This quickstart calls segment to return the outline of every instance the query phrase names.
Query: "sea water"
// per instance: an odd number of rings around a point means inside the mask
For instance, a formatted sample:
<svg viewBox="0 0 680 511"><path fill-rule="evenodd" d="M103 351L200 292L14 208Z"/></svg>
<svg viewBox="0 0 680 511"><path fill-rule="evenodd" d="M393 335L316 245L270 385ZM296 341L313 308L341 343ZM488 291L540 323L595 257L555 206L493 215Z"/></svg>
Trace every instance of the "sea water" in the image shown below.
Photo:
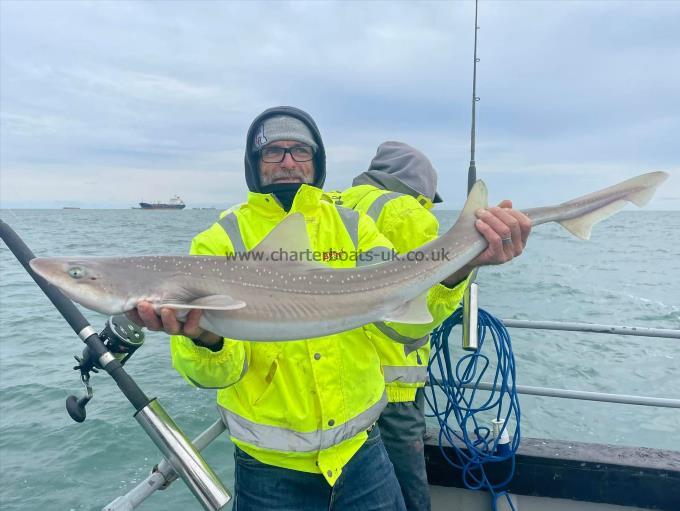
<svg viewBox="0 0 680 511"><path fill-rule="evenodd" d="M85 393L72 357L82 351L82 343L5 246L0 243L0 507L4 510L98 510L139 483L161 456L132 416L134 411L107 374L93 375L94 399L88 404L86 422L75 424L64 411L66 396ZM596 226L591 241L581 242L553 223L536 228L523 255L509 264L484 268L479 272L480 306L500 318L570 321L657 328L680 329L680 212L625 211ZM680 399L680 340L600 334L511 329L518 384ZM191 237L216 221L218 210L149 211L132 210L5 210L0 213L38 256L186 254ZM672 449L679 450L680 410L521 396L523 436ZM213 392L190 387L171 367L167 335L147 332L145 344L125 366L148 396L155 396L190 437L194 437L218 418ZM178 511L201 508L181 481L153 496L140 508ZM225 434L204 452L205 457L228 487L233 487L233 450ZM84 313L98 331L104 325L105 317L84 309ZM457 214L438 212L443 229L451 225ZM459 328L451 336L452 353L460 355Z"/></svg>

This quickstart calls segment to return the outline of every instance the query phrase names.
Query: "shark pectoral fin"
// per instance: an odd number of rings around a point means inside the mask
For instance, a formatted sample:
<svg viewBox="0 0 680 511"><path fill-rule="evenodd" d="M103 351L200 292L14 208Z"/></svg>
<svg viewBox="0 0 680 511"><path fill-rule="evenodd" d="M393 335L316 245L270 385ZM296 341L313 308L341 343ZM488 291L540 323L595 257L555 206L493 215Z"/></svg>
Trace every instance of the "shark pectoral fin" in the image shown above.
<svg viewBox="0 0 680 511"><path fill-rule="evenodd" d="M237 300L227 295L212 295L208 296L202 297L187 303L163 303L159 306L180 310L198 309L207 310L233 310L242 308L246 306L246 303L240 300Z"/></svg>
<svg viewBox="0 0 680 511"><path fill-rule="evenodd" d="M592 227L597 223L611 216L624 207L626 202L623 200L617 200L601 208L576 218L558 221L560 225L579 238L585 240L590 239Z"/></svg>
<svg viewBox="0 0 680 511"><path fill-rule="evenodd" d="M387 314L382 320L409 324L426 324L433 321L427 303L428 290L419 295L415 298L403 304L395 310Z"/></svg>

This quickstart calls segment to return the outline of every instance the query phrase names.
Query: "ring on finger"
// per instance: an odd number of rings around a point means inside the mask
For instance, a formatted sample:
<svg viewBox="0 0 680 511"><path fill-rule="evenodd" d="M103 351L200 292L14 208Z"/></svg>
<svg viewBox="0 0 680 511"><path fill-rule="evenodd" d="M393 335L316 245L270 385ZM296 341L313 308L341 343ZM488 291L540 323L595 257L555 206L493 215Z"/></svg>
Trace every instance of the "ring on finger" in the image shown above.
<svg viewBox="0 0 680 511"><path fill-rule="evenodd" d="M501 240L503 244L511 244L512 242L512 238L510 235L509 237L503 238Z"/></svg>

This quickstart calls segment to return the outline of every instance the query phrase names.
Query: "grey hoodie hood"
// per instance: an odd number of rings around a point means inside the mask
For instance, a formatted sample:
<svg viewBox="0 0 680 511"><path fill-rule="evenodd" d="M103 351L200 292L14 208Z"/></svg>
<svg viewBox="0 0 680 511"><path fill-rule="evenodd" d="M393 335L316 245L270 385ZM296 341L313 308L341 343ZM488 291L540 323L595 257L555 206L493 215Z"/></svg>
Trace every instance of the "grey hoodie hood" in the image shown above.
<svg viewBox="0 0 680 511"><path fill-rule="evenodd" d="M319 130L311 116L305 112L294 107L282 106L269 108L255 118L248 130L247 134L245 154L245 174L246 180L249 190L254 192L263 193L262 187L260 183L259 172L259 152L253 152L253 147L256 131L264 119L272 116L281 115L287 115L298 119L307 125L311 132L317 145L317 149L314 156L315 168L315 174L314 181L310 184L318 188L322 188L325 181L326 171L326 158L324 145Z"/></svg>
<svg viewBox="0 0 680 511"><path fill-rule="evenodd" d="M388 141L381 144L367 171L356 177L353 181L353 186L368 184L384 189L417 197L421 195L429 199L435 204L443 201L436 191L437 185L437 173L428 158L418 150L404 143L393 141Z"/></svg>

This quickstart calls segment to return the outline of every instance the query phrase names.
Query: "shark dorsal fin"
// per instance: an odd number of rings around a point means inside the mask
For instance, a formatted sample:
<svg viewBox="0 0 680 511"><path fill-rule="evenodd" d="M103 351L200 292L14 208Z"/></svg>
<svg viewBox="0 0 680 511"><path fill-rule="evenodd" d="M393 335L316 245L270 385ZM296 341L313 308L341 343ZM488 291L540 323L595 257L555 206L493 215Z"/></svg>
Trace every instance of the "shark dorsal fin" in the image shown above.
<svg viewBox="0 0 680 511"><path fill-rule="evenodd" d="M276 253L276 262L280 269L286 268L299 270L325 268L326 266L310 258L312 251L307 232L305 217L300 213L295 213L286 217L269 232L250 252L261 253L270 258Z"/></svg>
<svg viewBox="0 0 680 511"><path fill-rule="evenodd" d="M306 224L304 216L300 213L295 213L286 217L271 230L250 252L274 253L280 251L303 252L306 250L311 250L306 228Z"/></svg>
<svg viewBox="0 0 680 511"><path fill-rule="evenodd" d="M477 180L471 189L459 218L468 217L476 218L475 214L478 209L488 208L488 192L485 183L481 180Z"/></svg>

